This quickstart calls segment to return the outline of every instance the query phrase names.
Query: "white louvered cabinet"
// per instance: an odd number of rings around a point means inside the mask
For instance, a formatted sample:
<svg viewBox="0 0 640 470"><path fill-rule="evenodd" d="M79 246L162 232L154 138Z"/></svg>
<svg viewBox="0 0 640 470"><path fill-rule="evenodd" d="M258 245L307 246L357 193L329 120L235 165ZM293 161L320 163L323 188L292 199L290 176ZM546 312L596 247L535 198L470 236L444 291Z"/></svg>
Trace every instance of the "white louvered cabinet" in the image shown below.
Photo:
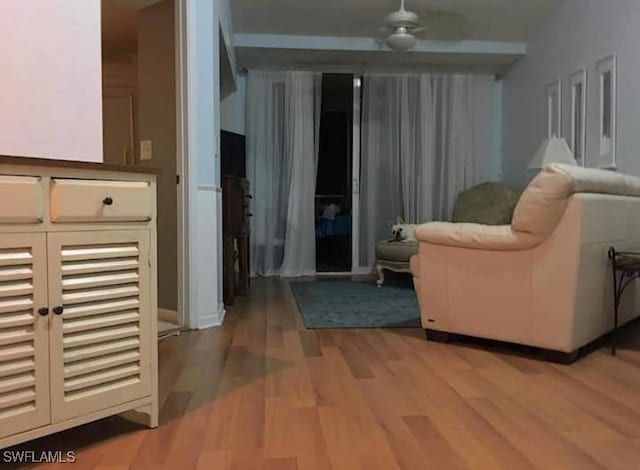
<svg viewBox="0 0 640 470"><path fill-rule="evenodd" d="M46 234L0 234L0 439L12 434L39 427L49 423L50 417L48 348L49 344L48 317L39 315L38 311L47 306L47 279Z"/></svg>
<svg viewBox="0 0 640 470"><path fill-rule="evenodd" d="M149 284L148 233L144 231L122 232L76 232L48 234L49 305L53 307L50 322L51 413L54 421L64 420L105 407L141 398L148 394L150 378L150 338L141 333L148 331L150 303L149 290L142 287Z"/></svg>
<svg viewBox="0 0 640 470"><path fill-rule="evenodd" d="M145 415L148 426L157 427L157 304L155 175L114 169L99 172L100 165L74 164L74 169L28 165L3 165L0 157L0 318L0 449L22 442L115 414L136 411Z"/></svg>

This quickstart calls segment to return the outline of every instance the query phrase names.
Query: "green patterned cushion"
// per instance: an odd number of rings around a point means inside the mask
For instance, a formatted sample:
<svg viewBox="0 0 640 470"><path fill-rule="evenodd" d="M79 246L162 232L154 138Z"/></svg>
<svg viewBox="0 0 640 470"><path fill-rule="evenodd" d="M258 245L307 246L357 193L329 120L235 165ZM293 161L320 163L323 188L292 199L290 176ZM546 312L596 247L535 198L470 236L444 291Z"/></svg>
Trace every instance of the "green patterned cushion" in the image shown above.
<svg viewBox="0 0 640 470"><path fill-rule="evenodd" d="M493 182L487 182L461 192L458 196L454 209L452 222L457 223L475 223L487 225L510 225L514 210L521 193L522 192L511 188L501 183Z"/></svg>
<svg viewBox="0 0 640 470"><path fill-rule="evenodd" d="M418 242L412 241L404 241L400 242L396 241L380 241L376 247L376 258L379 260L384 260L405 262L409 263L410 257L418 253Z"/></svg>

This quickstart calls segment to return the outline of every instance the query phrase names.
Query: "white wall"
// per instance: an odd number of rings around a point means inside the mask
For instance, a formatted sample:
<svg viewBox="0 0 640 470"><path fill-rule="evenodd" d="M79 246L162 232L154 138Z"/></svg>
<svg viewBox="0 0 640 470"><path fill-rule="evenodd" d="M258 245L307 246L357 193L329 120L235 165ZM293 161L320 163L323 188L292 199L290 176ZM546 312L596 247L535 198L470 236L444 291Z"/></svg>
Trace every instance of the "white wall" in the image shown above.
<svg viewBox="0 0 640 470"><path fill-rule="evenodd" d="M217 14L220 30L224 44L227 50L228 58L229 58L231 71L235 74L236 70L236 63L234 51L234 43L233 24L231 0L221 0L216 2L218 5Z"/></svg>
<svg viewBox="0 0 640 470"><path fill-rule="evenodd" d="M139 140L152 140L152 161L139 161L142 166L148 165L161 169L157 179L158 201L158 307L174 311L178 310L177 244L177 202L176 179L177 164L176 123L176 82L174 26L175 20L173 0L165 0L140 10L138 14L138 76L139 80L138 101L139 105L138 118Z"/></svg>
<svg viewBox="0 0 640 470"><path fill-rule="evenodd" d="M103 98L102 102L103 144L103 163L120 164L130 162L134 159L136 152L138 103L137 102L138 76L137 64L133 62L121 63L103 61L102 66L102 86ZM133 117L133 140L131 125ZM133 97L133 108L129 101Z"/></svg>
<svg viewBox="0 0 640 470"><path fill-rule="evenodd" d="M138 74L137 63L133 62L122 63L110 62L102 62L102 78L103 92L118 91L124 90L125 92L130 91L136 91L138 87Z"/></svg>
<svg viewBox="0 0 640 470"><path fill-rule="evenodd" d="M184 222L188 232L188 250L185 254L189 268L187 272L189 325L194 328L204 328L219 325L225 316L222 295L222 211L221 206L219 142L220 116L220 36L231 38L229 15L229 0L218 1L204 0L178 0L185 27L185 37L188 53L182 66L189 92L186 97L186 121L190 124L186 138L187 164L188 173L182 178L188 185L188 207ZM233 49L227 48L233 60ZM221 25L229 30L221 33Z"/></svg>
<svg viewBox="0 0 640 470"><path fill-rule="evenodd" d="M232 20L231 0L223 0L219 2L218 17L220 26L225 37L225 41L230 41L233 35Z"/></svg>
<svg viewBox="0 0 640 470"><path fill-rule="evenodd" d="M524 186L532 175L524 169L545 135L545 113L544 86L557 78L563 78L563 137L570 138L570 97L567 77L583 67L587 70L587 142L586 155L588 164L590 155L597 155L599 135L597 109L598 95L597 74L594 67L597 61L613 53L618 56L618 75L617 156L619 171L640 175L640 133L637 129L637 123L640 119L640 92L634 90L640 76L640 56L637 51L640 38L640 2L636 0L567 0L559 3L558 9L544 25L528 46L528 53L507 74L504 81L504 126L503 147L504 157L503 168L505 181L515 185Z"/></svg>
<svg viewBox="0 0 640 470"><path fill-rule="evenodd" d="M236 78L236 91L232 93L221 101L220 106L221 129L241 134L245 134L246 124L246 76L242 75Z"/></svg>
<svg viewBox="0 0 640 470"><path fill-rule="evenodd" d="M0 7L0 154L93 161L102 161L101 70L100 0L2 0Z"/></svg>

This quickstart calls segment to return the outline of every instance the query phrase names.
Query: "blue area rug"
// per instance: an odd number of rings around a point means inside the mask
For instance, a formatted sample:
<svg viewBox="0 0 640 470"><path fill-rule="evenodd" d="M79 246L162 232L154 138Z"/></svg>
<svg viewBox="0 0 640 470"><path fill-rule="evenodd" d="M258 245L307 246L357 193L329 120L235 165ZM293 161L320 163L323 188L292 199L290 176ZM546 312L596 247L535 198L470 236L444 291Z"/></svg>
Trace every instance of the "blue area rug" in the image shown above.
<svg viewBox="0 0 640 470"><path fill-rule="evenodd" d="M306 328L313 329L421 327L420 314L414 289L409 286L386 285L378 289L374 282L360 282L337 280L322 280L318 281L294 281L290 283Z"/></svg>

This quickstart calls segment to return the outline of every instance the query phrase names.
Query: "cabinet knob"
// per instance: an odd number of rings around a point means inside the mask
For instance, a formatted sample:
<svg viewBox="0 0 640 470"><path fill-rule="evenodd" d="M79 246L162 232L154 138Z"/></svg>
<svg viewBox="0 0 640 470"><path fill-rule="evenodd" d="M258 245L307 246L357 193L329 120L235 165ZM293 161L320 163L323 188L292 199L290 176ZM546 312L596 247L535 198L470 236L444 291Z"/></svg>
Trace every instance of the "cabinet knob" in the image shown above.
<svg viewBox="0 0 640 470"><path fill-rule="evenodd" d="M113 203L113 199L110 197L108 196L104 198L102 202L103 202L103 204L107 206L111 206Z"/></svg>
<svg viewBox="0 0 640 470"><path fill-rule="evenodd" d="M49 309L47 307L43 307L38 310L39 315L43 316L47 316L49 313Z"/></svg>
<svg viewBox="0 0 640 470"><path fill-rule="evenodd" d="M64 308L62 306L58 306L53 309L53 313L57 315L62 315L64 311Z"/></svg>
<svg viewBox="0 0 640 470"><path fill-rule="evenodd" d="M252 213L248 213L247 216L248 217L253 217L253 214Z"/></svg>
<svg viewBox="0 0 640 470"><path fill-rule="evenodd" d="M253 199L253 196L251 194L247 194L246 197L246 198L251 199Z"/></svg>

